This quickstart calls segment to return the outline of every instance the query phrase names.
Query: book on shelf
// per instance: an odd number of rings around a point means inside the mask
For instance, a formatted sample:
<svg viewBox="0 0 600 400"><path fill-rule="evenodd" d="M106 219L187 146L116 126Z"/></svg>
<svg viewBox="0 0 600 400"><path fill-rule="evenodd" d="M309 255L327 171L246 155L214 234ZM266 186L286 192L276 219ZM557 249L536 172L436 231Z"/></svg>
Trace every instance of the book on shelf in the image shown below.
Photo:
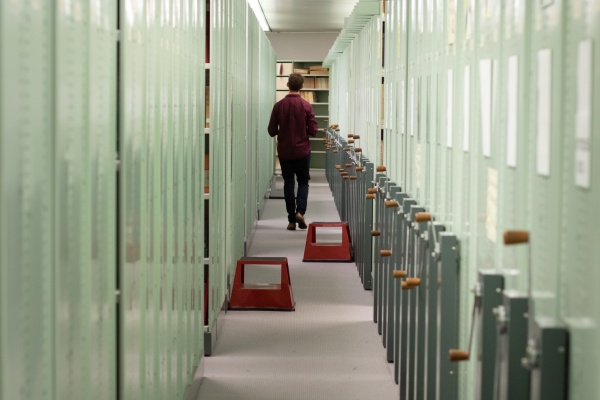
<svg viewBox="0 0 600 400"><path fill-rule="evenodd" d="M309 69L309 74L322 75L329 75L329 69L321 66L310 66Z"/></svg>
<svg viewBox="0 0 600 400"><path fill-rule="evenodd" d="M315 92L309 91L304 91L300 93L301 97L302 98L312 104L313 103L317 102L317 98Z"/></svg>
<svg viewBox="0 0 600 400"><path fill-rule="evenodd" d="M304 82L303 88L306 89L312 89L316 88L315 84L315 78L313 77L305 77Z"/></svg>
<svg viewBox="0 0 600 400"><path fill-rule="evenodd" d="M309 70L307 69L300 68L296 68L292 70L294 71L292 72L303 75L305 74L309 74Z"/></svg>
<svg viewBox="0 0 600 400"><path fill-rule="evenodd" d="M328 89L329 87L329 78L327 77L314 77L316 78L311 78L315 80L315 84L314 88L319 89Z"/></svg>
<svg viewBox="0 0 600 400"><path fill-rule="evenodd" d="M288 78L286 77L276 77L276 90L288 90L287 84L288 82Z"/></svg>
<svg viewBox="0 0 600 400"><path fill-rule="evenodd" d="M292 63L285 62L281 62L276 64L276 75L288 75L292 73L292 67L293 69Z"/></svg>

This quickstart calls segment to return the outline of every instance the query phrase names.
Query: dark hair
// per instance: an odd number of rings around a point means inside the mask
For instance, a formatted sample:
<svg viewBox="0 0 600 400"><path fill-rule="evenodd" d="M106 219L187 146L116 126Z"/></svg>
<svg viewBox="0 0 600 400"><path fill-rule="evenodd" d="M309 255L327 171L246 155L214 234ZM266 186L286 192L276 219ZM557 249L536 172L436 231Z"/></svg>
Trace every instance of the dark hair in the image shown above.
<svg viewBox="0 0 600 400"><path fill-rule="evenodd" d="M302 75L295 73L293 73L289 75L288 86L291 91L298 91L303 88L304 78Z"/></svg>

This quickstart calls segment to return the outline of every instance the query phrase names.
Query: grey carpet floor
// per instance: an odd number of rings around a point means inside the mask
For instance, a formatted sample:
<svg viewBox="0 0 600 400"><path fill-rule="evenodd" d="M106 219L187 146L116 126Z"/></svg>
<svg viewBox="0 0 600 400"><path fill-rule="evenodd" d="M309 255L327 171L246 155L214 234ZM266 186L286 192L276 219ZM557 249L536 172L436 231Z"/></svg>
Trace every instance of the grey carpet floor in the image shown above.
<svg viewBox="0 0 600 400"><path fill-rule="evenodd" d="M203 382L198 396L198 400L242 400L371 399L398 399L398 389L393 380L393 365L386 362L384 349L372 318L372 293L363 289L354 263L302 263L307 231L288 231L284 200L268 199L247 256L288 257L296 311L229 311L220 317L222 327L212 356L206 358ZM306 216L308 223L316 221L339 221L339 217L323 172L311 172L309 204ZM279 272L268 266L258 266L250 271L250 267L246 267L247 282L260 282L270 278L269 283L277 282ZM334 231L325 231L318 241L337 241L341 235Z"/></svg>

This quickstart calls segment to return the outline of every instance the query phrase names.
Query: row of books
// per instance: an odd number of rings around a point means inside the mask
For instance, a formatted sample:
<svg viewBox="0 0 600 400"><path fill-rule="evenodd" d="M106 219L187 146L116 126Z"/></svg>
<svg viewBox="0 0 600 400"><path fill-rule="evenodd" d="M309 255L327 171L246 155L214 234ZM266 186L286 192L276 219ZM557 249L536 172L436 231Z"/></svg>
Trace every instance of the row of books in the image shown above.
<svg viewBox="0 0 600 400"><path fill-rule="evenodd" d="M329 78L327 77L305 77L304 84L304 88L307 89L328 89L329 87Z"/></svg>
<svg viewBox="0 0 600 400"><path fill-rule="evenodd" d="M329 89L329 77L305 77L304 84L304 89ZM276 90L287 90L288 77L276 77Z"/></svg>
<svg viewBox="0 0 600 400"><path fill-rule="evenodd" d="M289 75L293 72L294 73L298 73L304 75L329 75L329 69L323 67L319 65L310 66L307 68L293 68L293 63L286 62L288 63L276 63L276 75Z"/></svg>
<svg viewBox="0 0 600 400"><path fill-rule="evenodd" d="M310 91L301 91L300 94L301 97L310 103L317 103L318 101L318 97L316 92ZM289 92L281 91L277 91L276 94L276 101L279 101L283 99L288 93Z"/></svg>

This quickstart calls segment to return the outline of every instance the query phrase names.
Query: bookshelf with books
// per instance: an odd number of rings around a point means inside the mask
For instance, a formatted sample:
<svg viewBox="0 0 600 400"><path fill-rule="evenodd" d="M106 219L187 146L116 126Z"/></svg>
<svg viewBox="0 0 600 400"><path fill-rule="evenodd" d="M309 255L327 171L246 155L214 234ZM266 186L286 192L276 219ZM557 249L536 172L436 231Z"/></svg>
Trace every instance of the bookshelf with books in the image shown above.
<svg viewBox="0 0 600 400"><path fill-rule="evenodd" d="M291 73L298 73L304 76L304 86L300 93L302 97L312 105L319 128L319 132L315 138L311 138L311 147L312 151L311 162L311 168L316 169L325 169L325 151L322 141L324 135L323 130L327 128L329 115L329 69L322 67L322 61L279 60L276 64L276 102L285 97L288 92L287 84L288 78Z"/></svg>

